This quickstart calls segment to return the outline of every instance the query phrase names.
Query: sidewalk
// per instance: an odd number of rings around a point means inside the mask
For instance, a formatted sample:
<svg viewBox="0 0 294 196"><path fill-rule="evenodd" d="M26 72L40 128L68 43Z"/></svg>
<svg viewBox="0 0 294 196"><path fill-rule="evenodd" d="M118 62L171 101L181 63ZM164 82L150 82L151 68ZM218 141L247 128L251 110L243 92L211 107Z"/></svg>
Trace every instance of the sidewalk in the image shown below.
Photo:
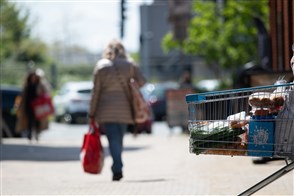
<svg viewBox="0 0 294 196"><path fill-rule="evenodd" d="M82 142L80 138L68 140L56 139L42 140L37 144L30 145L26 139L4 139L1 148L1 195L237 195L279 169L286 164L282 161L277 161L261 165L253 165L251 157L240 157L201 155L196 156L188 152L188 136L184 135L161 136L141 135L136 138L126 134L125 141L125 150L123 155L124 163L124 178L119 182L112 182L110 169L111 161L107 148L106 136L102 136L102 142L106 151L105 163L102 175L90 175L83 172L79 158L79 150ZM254 195L293 195L293 171L259 191Z"/></svg>

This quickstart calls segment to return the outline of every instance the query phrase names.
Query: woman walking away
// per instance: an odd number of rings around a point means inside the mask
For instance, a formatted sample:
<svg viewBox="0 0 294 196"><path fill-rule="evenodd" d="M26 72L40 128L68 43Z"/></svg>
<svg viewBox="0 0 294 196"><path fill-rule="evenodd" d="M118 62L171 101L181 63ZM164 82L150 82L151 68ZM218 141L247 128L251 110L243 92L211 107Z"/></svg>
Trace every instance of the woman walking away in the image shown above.
<svg viewBox="0 0 294 196"><path fill-rule="evenodd" d="M128 56L122 43L117 40L113 40L108 45L104 51L102 58L96 64L93 75L93 88L91 101L90 105L89 116L91 122L95 122L99 124L100 128L106 135L109 143L109 147L113 163L111 169L113 174L112 179L114 181L119 181L123 176L123 163L122 159L123 143L123 137L128 125L134 123L132 115L130 96L130 90L128 84L129 79L132 77L139 83L140 87L145 84L145 80L138 67Z"/></svg>

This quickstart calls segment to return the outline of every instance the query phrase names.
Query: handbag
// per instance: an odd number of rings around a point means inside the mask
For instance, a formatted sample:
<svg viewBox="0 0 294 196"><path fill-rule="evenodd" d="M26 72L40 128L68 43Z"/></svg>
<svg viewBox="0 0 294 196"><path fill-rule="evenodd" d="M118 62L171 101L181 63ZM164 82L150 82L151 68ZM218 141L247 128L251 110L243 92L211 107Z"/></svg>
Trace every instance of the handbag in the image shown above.
<svg viewBox="0 0 294 196"><path fill-rule="evenodd" d="M36 119L40 120L46 118L50 115L54 113L54 108L53 106L51 97L48 95L47 94L39 96L33 100L31 104L33 109L34 114Z"/></svg>
<svg viewBox="0 0 294 196"><path fill-rule="evenodd" d="M133 114L134 122L138 124L146 122L147 120L151 118L151 114L150 109L148 104L145 100L141 92L138 84L134 78L131 78L129 84L131 88L132 98Z"/></svg>
<svg viewBox="0 0 294 196"><path fill-rule="evenodd" d="M128 88L124 81L119 71L115 65L114 63L114 67L116 71L118 77L120 81L120 83L124 89L124 91L126 94L131 103L132 113L133 119L136 125L137 124L143 123L145 122L150 119L151 119L151 113L150 108L148 104L145 100L140 90L138 83L135 79L134 74L134 69L132 65L131 68L131 76L128 80ZM127 88L131 89L130 90L130 94L127 92L129 92Z"/></svg>
<svg viewBox="0 0 294 196"><path fill-rule="evenodd" d="M104 163L104 155L103 148L101 143L100 136L99 128L94 122L89 124L89 131L85 134L84 135L83 144L81 148L80 154L80 158L82 163L82 165L84 172L91 174L97 174L101 173Z"/></svg>

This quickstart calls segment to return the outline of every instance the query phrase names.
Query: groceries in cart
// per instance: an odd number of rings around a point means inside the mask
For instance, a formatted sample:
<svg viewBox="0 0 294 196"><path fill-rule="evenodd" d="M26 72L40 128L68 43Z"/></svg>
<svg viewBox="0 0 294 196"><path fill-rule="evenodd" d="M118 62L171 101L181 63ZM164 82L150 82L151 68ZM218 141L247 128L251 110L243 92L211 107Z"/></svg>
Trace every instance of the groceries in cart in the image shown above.
<svg viewBox="0 0 294 196"><path fill-rule="evenodd" d="M192 153L199 154L205 152L209 154L216 154L220 153L229 154L237 154L242 153L236 149L242 149L246 148L245 143L243 143L241 135L247 131L241 128L242 127L234 128L226 121L218 121L216 122L204 124L198 127L191 131L191 136L190 140L192 148ZM231 149L230 151L226 151L225 148ZM219 151L220 149L224 149L224 151ZM207 151L208 147L211 150Z"/></svg>
<svg viewBox="0 0 294 196"><path fill-rule="evenodd" d="M229 116L227 120L219 121L207 121L200 124L189 129L191 132L190 141L192 149L191 149L193 153L198 154L202 153L213 154L243 155L247 146L245 142L247 137L246 135L248 122L245 118L245 111L237 114ZM229 148L231 150L225 150Z"/></svg>
<svg viewBox="0 0 294 196"><path fill-rule="evenodd" d="M252 156L268 157L281 156L293 157L294 151L294 111L291 117L289 107L294 107L294 90L294 83L282 84L249 88L211 92L187 95L186 100L188 104L189 114L189 121L188 126L190 133L190 152L197 154L210 154Z"/></svg>
<svg viewBox="0 0 294 196"><path fill-rule="evenodd" d="M258 92L254 93L249 96L249 104L252 108L252 111L255 116L260 117L260 116L265 117L271 114L276 115L281 110L284 105L287 94L285 87L277 87L277 89L273 92L272 93L268 92Z"/></svg>
<svg viewBox="0 0 294 196"><path fill-rule="evenodd" d="M282 109L282 105L283 106L285 101L286 93L285 91L281 92L277 91L272 92L274 93L263 92L253 93L249 98L249 103L252 108L255 109L264 110L262 109L269 110L270 113L277 112Z"/></svg>

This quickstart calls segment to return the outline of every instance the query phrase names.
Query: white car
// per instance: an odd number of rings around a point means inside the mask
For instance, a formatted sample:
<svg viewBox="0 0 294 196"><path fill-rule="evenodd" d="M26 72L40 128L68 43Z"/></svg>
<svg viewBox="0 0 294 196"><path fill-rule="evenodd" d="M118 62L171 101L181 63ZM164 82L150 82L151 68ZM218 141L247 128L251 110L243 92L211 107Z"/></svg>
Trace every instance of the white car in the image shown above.
<svg viewBox="0 0 294 196"><path fill-rule="evenodd" d="M93 86L93 82L91 81L80 81L78 82L68 82L63 85L56 96L53 98L53 102L55 110L55 119L57 122L64 121L68 123L76 123L81 119L86 119L89 108L90 101L91 97L91 93Z"/></svg>

